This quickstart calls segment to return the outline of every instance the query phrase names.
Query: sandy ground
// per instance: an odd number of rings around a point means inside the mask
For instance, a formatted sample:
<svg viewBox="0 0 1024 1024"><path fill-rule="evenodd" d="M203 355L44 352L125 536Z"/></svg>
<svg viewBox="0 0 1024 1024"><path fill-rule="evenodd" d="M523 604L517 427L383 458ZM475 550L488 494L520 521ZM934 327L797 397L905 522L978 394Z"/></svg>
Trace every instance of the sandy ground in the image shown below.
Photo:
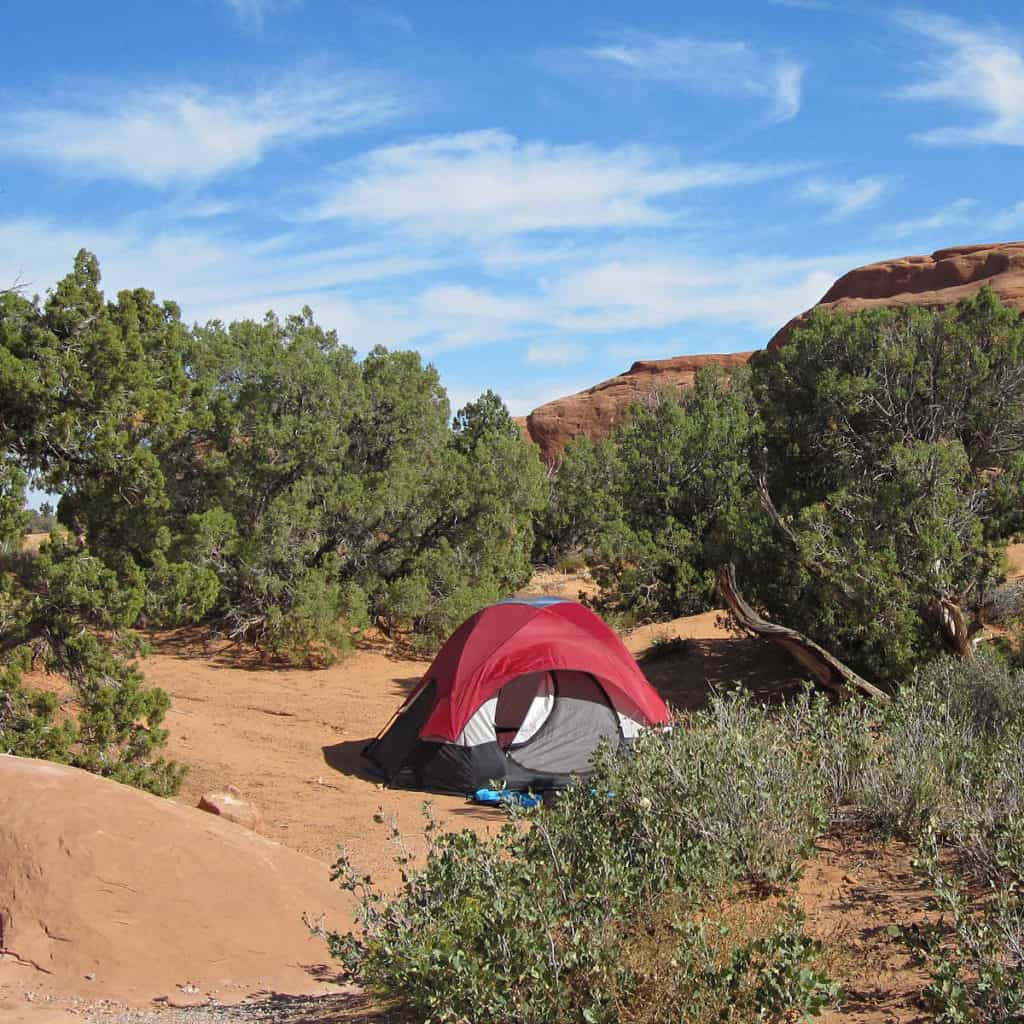
<svg viewBox="0 0 1024 1024"><path fill-rule="evenodd" d="M1013 544L1008 547L1009 575L1010 578L1020 578L1024 577L1024 543Z"/></svg>
<svg viewBox="0 0 1024 1024"><path fill-rule="evenodd" d="M178 802L194 806L202 793L231 783L262 810L262 834L324 863L324 872L343 842L356 865L389 887L398 881L385 829L371 820L378 809L397 820L413 849L422 847L422 793L383 789L367 770L359 752L379 732L427 667L427 662L396 656L383 646L366 648L335 666L316 671L264 666L249 652L206 642L194 629L154 637L155 653L142 664L148 680L172 694L170 755L191 767ZM799 890L812 932L835 950L838 975L851 994L846 1007L825 1019L870 1024L924 1020L915 1001L923 979L884 931L887 924L920 919L928 901L912 873L909 851L896 846L881 848L855 839L833 836L821 840L821 855L811 863ZM794 684L792 666L771 644L734 635L719 612L633 630L623 638L655 686L678 708L700 707L711 688L738 682L766 696ZM237 1011L207 1009L152 1014L100 1006L27 1006L17 999L0 1002L0 1022L16 1024L66 1024L67 1020L178 1022L237 1019ZM332 1021L387 1020L356 993L343 992L319 1002L281 997L248 1012L246 1018L322 1024ZM454 797L431 796L434 813L450 828L492 829L500 825L501 816ZM534 581L530 591L574 596L587 581L550 573ZM1011 553L1024 572L1024 544ZM664 642L677 637L686 642L670 646Z"/></svg>

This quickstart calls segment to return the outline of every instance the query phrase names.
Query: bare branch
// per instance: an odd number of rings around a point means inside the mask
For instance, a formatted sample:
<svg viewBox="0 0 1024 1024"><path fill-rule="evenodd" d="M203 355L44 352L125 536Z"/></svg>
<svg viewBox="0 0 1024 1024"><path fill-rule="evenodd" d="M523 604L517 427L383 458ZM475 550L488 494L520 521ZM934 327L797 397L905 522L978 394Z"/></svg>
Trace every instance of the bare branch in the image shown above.
<svg viewBox="0 0 1024 1024"><path fill-rule="evenodd" d="M733 616L740 626L757 636L770 640L781 647L811 673L821 686L841 696L848 696L851 690L857 690L884 704L892 702L889 695L860 676L816 643L795 630L771 622L760 615L748 604L737 586L734 567L730 564L719 568L719 588Z"/></svg>

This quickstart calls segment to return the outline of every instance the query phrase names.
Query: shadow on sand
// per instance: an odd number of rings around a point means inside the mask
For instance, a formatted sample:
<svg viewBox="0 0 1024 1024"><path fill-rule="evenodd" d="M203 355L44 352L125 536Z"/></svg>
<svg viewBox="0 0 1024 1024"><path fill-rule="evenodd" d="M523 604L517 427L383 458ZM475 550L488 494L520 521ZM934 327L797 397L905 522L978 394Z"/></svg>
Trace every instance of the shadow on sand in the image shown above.
<svg viewBox="0 0 1024 1024"><path fill-rule="evenodd" d="M790 658L775 646L757 638L731 637L718 639L688 639L677 648L662 656L655 650L648 651L638 662L646 677L668 703L681 710L696 710L705 706L714 691L734 688L737 684L754 696L764 700L779 701L800 691L800 682Z"/></svg>
<svg viewBox="0 0 1024 1024"><path fill-rule="evenodd" d="M377 783L382 781L379 775L373 772L369 762L362 756L362 752L373 737L367 739L344 741L322 747L323 759L328 766L341 774Z"/></svg>
<svg viewBox="0 0 1024 1024"><path fill-rule="evenodd" d="M401 1019L394 1013L374 1002L366 995L356 990L323 996L299 996L267 992L260 992L242 1004L232 1005L210 1004L190 1007L188 1011L190 1020L219 1024L266 1021L276 1024L396 1024ZM303 968L318 980L339 984L343 983L330 968L323 965L310 965Z"/></svg>

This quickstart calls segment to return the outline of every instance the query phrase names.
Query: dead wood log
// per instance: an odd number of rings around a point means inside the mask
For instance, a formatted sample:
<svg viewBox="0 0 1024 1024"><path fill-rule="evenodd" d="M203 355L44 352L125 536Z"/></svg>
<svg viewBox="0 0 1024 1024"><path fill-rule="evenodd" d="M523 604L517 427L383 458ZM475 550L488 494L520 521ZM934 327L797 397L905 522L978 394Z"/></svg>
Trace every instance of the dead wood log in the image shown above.
<svg viewBox="0 0 1024 1024"><path fill-rule="evenodd" d="M924 619L938 630L943 643L949 652L962 658L969 659L973 657L975 652L975 636L983 627L979 613L973 616L972 621L968 623L960 605L945 597L940 596L935 598L922 612Z"/></svg>
<svg viewBox="0 0 1024 1024"><path fill-rule="evenodd" d="M732 615L740 626L755 635L769 640L781 647L809 672L821 686L841 696L849 696L851 690L857 690L884 704L890 703L891 696L865 680L819 645L795 630L769 621L755 611L744 598L736 583L734 567L730 564L719 568L719 587Z"/></svg>

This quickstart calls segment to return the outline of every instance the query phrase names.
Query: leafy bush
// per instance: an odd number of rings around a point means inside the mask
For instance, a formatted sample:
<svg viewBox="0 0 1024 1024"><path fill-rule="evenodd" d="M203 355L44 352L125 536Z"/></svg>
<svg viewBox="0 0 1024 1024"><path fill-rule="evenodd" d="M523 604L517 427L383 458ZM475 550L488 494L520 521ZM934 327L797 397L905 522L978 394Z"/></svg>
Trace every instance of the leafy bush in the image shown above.
<svg viewBox="0 0 1024 1024"><path fill-rule="evenodd" d="M998 624L1011 624L1024 619L1024 579L1015 579L994 587L986 596L984 607L986 621Z"/></svg>
<svg viewBox="0 0 1024 1024"><path fill-rule="evenodd" d="M180 786L185 771L157 754L168 738L162 724L170 703L165 691L145 687L143 676L131 660L140 648L132 634L121 632L137 615L144 595L140 581L129 587L97 559L59 540L43 546L37 557L22 561L19 572L0 576L0 751L58 761L163 795L173 794ZM36 663L66 679L71 685L72 701L62 709L53 693L38 691L25 684L24 673Z"/></svg>
<svg viewBox="0 0 1024 1024"><path fill-rule="evenodd" d="M815 964L820 949L805 936L793 908L762 898L744 885L776 886L792 881L827 815L821 753L810 740L801 750L789 740L821 713L809 700L775 718L736 696L717 699L707 711L678 722L671 732L640 736L628 758L605 750L592 777L574 785L524 823L518 813L495 835L442 832L428 814L426 861L418 868L404 849L399 854L404 883L399 895L389 900L343 856L334 873L359 899L361 932L329 935L330 949L357 982L403 1002L410 1010L431 1020L513 1022L762 1019L794 1009L814 1013L838 994Z"/></svg>
<svg viewBox="0 0 1024 1024"><path fill-rule="evenodd" d="M1024 675L993 656L981 654L971 662L944 658L928 666L900 689L891 707L878 715L869 758L863 759L851 788L862 821L916 838L922 849L920 867L934 887L937 906L949 917L949 932L936 928L905 932L934 975L925 994L940 1022L1002 1022L1018 1019L1024 1011L1024 905L1020 896L1024 879Z"/></svg>
<svg viewBox="0 0 1024 1024"><path fill-rule="evenodd" d="M999 582L1004 545L1024 521L1024 321L986 288L977 295L946 311L872 309L851 315L817 309L781 349L764 353L728 379L706 371L689 393L662 396L635 408L607 442L569 444L552 483L549 507L540 522L538 555L551 562L579 550L601 586L600 608L623 622L670 618L712 606L717 568L727 561L736 562L746 595L770 617L809 635L867 677L895 685L943 649L936 610L944 602L968 607Z"/></svg>
<svg viewBox="0 0 1024 1024"><path fill-rule="evenodd" d="M922 669L901 687L891 706L879 712L870 757L864 761L855 786L860 815L868 823L889 832L900 832L913 838L932 828L941 838L962 844L962 830L977 822L977 815L993 803L1002 773L997 767L1024 723L1024 673L1014 672L998 658L981 651L971 662L944 657Z"/></svg>
<svg viewBox="0 0 1024 1024"><path fill-rule="evenodd" d="M750 593L776 619L809 634L867 676L897 684L942 647L927 610L939 597L961 603L998 579L1005 540L1018 528L1024 505L1024 321L986 288L977 295L946 311L873 309L849 315L816 310L785 346L754 361L753 385L763 433L765 486L777 509L771 532L753 526L736 558Z"/></svg>
<svg viewBox="0 0 1024 1024"><path fill-rule="evenodd" d="M821 751L812 743L793 743L793 735L805 715L814 715L807 702L773 715L738 693L714 698L707 709L681 719L669 733L646 732L634 742L629 758L610 754L598 758L596 772L590 783L570 788L559 800L557 824L550 841L574 885L585 891L589 879L611 877L624 898L639 903L662 891L683 887L693 892L710 891L724 882L742 880L768 885L783 884L797 879L801 862L828 821Z"/></svg>
<svg viewBox="0 0 1024 1024"><path fill-rule="evenodd" d="M597 602L602 611L633 621L672 617L712 607L717 566L730 558L738 506L750 487L749 452L757 433L743 371L737 371L727 380L718 369L705 369L698 376L692 392L660 394L634 407L609 441L578 440L568 445L552 484L549 506L542 518L540 556L553 562L574 549L580 549L602 591Z"/></svg>
<svg viewBox="0 0 1024 1024"><path fill-rule="evenodd" d="M1024 900L1020 894L1024 879L1024 828L1019 817L1005 821L1009 833L976 832L969 855L983 853L983 860L998 870L977 875L969 866L963 875L944 866L934 834L922 836L924 855L920 864L934 886L937 906L950 920L948 932L940 927L903 931L909 946L930 969L933 979L923 993L937 1020L943 1024L970 1022L997 1024L1024 1019ZM1017 787L1024 785L1024 773L1019 772L1008 781ZM988 857L996 853L1000 859L995 865ZM988 874L987 885L980 886Z"/></svg>
<svg viewBox="0 0 1024 1024"><path fill-rule="evenodd" d="M21 537L24 476L60 493L59 519L111 569L145 580L144 612L149 624L176 625L214 616L233 638L253 642L292 661L323 660L350 646L353 634L373 619L390 631L436 642L470 611L506 595L529 578L534 513L543 505L543 470L498 397L488 392L452 418L437 372L414 353L375 349L360 361L305 310L297 316L186 328L174 303L159 304L144 288L120 292L115 302L104 299L96 256L82 250L71 271L42 302L8 292L0 297L0 449L10 455L0 472L0 518L12 528L1 544Z"/></svg>

